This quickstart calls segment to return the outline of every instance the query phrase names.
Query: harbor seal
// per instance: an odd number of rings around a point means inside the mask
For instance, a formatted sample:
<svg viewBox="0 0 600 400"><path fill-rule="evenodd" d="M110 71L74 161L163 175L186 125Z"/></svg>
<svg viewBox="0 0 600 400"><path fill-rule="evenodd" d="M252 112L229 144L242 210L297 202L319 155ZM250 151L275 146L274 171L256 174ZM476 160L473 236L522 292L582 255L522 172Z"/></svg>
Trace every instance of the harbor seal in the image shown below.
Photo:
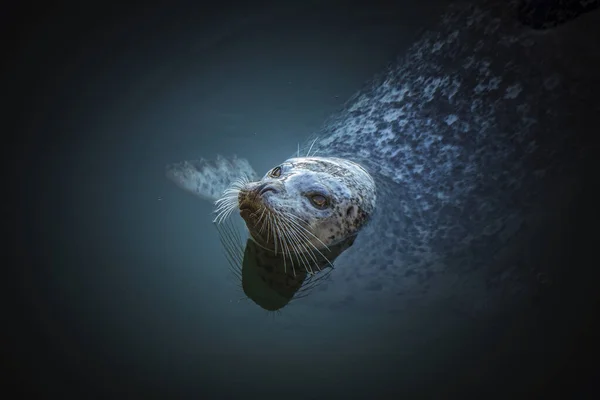
<svg viewBox="0 0 600 400"><path fill-rule="evenodd" d="M369 219L375 208L376 196L375 182L366 170L354 162L338 158L305 157L289 159L272 169L258 182L242 182L232 185L217 202L217 223L223 220L233 209L238 209L254 240L277 253L277 248L283 246L292 253L319 251L355 237ZM306 265L305 269L310 270L310 265Z"/></svg>
<svg viewBox="0 0 600 400"><path fill-rule="evenodd" d="M519 245L531 230L529 225L539 213L557 213L549 204L558 183L577 181L576 164L590 153L584 145L591 134L590 118L600 112L595 76L600 56L589 39L600 21L596 10L541 31L524 24L519 3L490 0L467 6L452 7L437 29L430 31L384 72L360 91L306 143L318 157L347 160L359 165L373 180L378 199L367 224L361 226L351 248L338 256L325 296L316 302L328 308L360 303L370 308L391 305L397 310L414 300L459 302L473 315L506 300L506 296L527 297L537 290L536 276L552 276L554 272L539 265L527 265ZM167 174L182 186L200 188L207 182L211 189L194 192L205 195L226 191L231 181L209 177L205 170L219 171L226 158L212 163L204 160L167 166ZM238 175L257 176L249 164Z"/></svg>

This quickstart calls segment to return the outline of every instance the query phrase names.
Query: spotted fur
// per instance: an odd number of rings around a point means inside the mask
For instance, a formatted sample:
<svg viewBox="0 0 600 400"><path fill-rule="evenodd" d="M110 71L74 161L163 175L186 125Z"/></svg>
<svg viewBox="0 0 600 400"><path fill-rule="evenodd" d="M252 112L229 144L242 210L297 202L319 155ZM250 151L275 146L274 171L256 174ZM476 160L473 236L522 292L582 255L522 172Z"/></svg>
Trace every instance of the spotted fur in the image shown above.
<svg viewBox="0 0 600 400"><path fill-rule="evenodd" d="M217 200L226 189L237 179L244 176L251 180L256 179L257 174L246 159L236 157L228 158L218 155L215 160L200 159L168 164L165 171L167 178L184 190L189 192L203 199L211 201Z"/></svg>
<svg viewBox="0 0 600 400"><path fill-rule="evenodd" d="M320 305L371 304L389 304L401 309L410 303L410 298L471 302L463 306L475 315L509 293L536 293L539 282L534 276L552 274L546 270L530 270L516 250L505 250L530 232L528 226L556 195L555 182L574 181L569 168L589 152L580 145L596 124L593 116L600 112L595 74L600 65L600 53L589 40L600 21L600 12L594 12L543 33L529 29L517 17L516 2L484 1L478 6L452 8L446 15L437 30L427 33L394 64L360 91L308 142L319 155L347 158L363 165L376 180L379 201L373 220L358 237L353 247L338 258L336 271Z"/></svg>

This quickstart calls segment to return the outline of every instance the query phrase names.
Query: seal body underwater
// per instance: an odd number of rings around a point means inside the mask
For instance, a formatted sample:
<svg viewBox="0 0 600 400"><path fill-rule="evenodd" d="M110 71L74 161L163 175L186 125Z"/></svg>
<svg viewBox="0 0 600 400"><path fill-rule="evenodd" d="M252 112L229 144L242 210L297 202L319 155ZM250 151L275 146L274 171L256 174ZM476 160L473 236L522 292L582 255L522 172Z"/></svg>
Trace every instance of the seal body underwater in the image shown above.
<svg viewBox="0 0 600 400"><path fill-rule="evenodd" d="M600 23L600 12L594 10L575 19L565 18L554 25L545 20L544 31L523 23L525 9L517 2L483 1L474 6L454 6L443 16L441 25L427 33L392 65L348 101L342 111L326 122L322 130L307 140L303 155L310 146L310 156L289 159L282 164L316 160L349 160L364 169L375 184L376 201L365 222L355 231L338 231L342 235L358 234L350 247L338 257L326 289L310 300L324 307L337 308L346 306L402 310L415 300L456 303L471 316L504 302L528 296L550 280L554 271L527 264L520 242L525 242L533 220L545 213L556 213L556 185L577 181L577 164L593 151L582 146L593 132L593 119L599 112L597 71L600 66L600 52L591 39ZM245 160L219 158L214 162L203 160L167 165L167 175L182 187L204 198L216 200L215 194L227 190L235 177L232 170L254 182L257 175ZM267 174L261 181L278 179Z"/></svg>

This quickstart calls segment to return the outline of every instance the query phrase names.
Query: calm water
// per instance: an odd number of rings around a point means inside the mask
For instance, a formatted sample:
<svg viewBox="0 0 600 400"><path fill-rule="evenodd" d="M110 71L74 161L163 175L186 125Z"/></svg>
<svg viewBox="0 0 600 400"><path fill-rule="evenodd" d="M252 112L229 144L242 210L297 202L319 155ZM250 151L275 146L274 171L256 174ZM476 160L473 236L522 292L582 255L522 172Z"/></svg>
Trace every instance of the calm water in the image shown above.
<svg viewBox="0 0 600 400"><path fill-rule="evenodd" d="M175 11L148 10L130 18L103 15L94 20L80 19L41 33L18 57L38 65L27 78L36 95L28 99L31 113L25 125L30 138L20 164L28 176L23 185L30 197L25 228L28 264L19 283L26 290L32 338L16 348L17 359L40 358L31 377L37 387L122 396L126 393L268 396L283 398L314 398L336 393L348 396L376 394L379 387L394 383L407 392L414 389L436 392L434 382L454 375L457 353L477 361L459 376L477 374L480 356L463 352L471 342L475 350L487 343L466 319L442 342L419 334L419 329L441 321L415 315L415 324L405 329L395 324L394 315L343 308L336 311L315 307L312 299L298 300L278 314L268 313L246 299L227 267L212 220L212 206L180 190L164 177L165 163L232 153L247 158L260 174L291 155L297 147L367 81L412 43L422 28L435 23L442 1L421 6L410 5L401 10L378 7L327 7L304 4L272 11L249 7L236 12Z"/></svg>

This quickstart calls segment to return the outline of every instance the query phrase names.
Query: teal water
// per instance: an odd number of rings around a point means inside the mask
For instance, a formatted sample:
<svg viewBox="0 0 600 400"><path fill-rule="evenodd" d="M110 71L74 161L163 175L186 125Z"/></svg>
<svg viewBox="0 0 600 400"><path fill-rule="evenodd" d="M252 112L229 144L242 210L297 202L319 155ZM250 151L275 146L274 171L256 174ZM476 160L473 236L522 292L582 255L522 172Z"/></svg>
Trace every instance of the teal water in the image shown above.
<svg viewBox="0 0 600 400"><path fill-rule="evenodd" d="M203 19L201 14L154 12L161 17L121 18L109 33L75 36L67 29L41 38L18 56L39 66L29 77L31 84L47 94L27 98L30 111L25 126L29 139L19 165L28 174L21 184L30 199L21 205L28 211L21 229L28 245L19 283L25 288L32 339L14 349L17 359L37 357L36 388L65 389L122 397L211 398L253 396L282 399L375 396L382 387L394 388L396 394L418 393L434 399L473 379L483 384L509 361L500 348L513 344L511 327L473 325L465 315L436 312L414 315L412 326L398 326L395 315L349 307L336 310L317 307L314 299L299 299L278 313L269 313L245 298L231 274L212 220L213 206L180 190L163 176L166 163L220 154L245 156L260 174L287 158L364 84L411 44L425 25L434 24L442 7L441 2L399 9L350 7L328 8L311 4L279 9L268 17L258 9L231 16L225 13ZM435 331L435 324L451 325L456 320L456 330L442 340L420 333ZM534 359L532 375L519 374L515 379L526 381L546 372ZM549 351L541 338L534 354ZM499 365L489 366L486 357L497 356ZM479 352L491 343L495 346L489 354ZM43 50L53 40L62 45Z"/></svg>

